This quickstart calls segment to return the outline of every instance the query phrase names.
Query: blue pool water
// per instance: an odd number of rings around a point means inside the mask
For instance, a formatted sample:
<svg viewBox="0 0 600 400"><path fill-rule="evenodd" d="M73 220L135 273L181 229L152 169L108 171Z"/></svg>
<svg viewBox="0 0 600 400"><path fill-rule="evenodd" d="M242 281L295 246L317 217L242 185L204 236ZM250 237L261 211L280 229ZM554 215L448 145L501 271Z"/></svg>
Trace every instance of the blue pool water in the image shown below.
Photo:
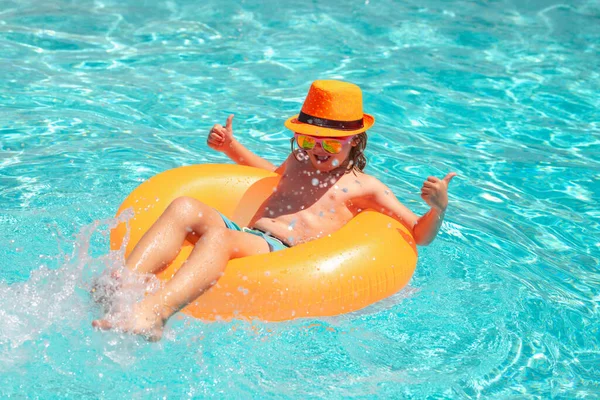
<svg viewBox="0 0 600 400"><path fill-rule="evenodd" d="M440 0L282 1L133 1L0 0L0 398L178 398L215 396L222 398L373 398L598 398L600 394L600 111L600 5L596 0L556 2L551 0L445 1ZM434 244L421 248L418 268L407 290L358 314L274 324L255 322L204 323L184 316L171 319L163 341L155 345L127 336L93 331L89 322L101 314L87 293L91 279L122 256L108 251L108 231L119 203L142 181L162 171L182 165L229 161L205 145L207 130L233 112L235 133L247 147L277 164L287 155L289 133L283 126L284 119L297 112L312 79L344 79L362 86L366 109L378 119L370 133L367 171L381 178L408 207L421 214L427 210L418 193L425 177L456 171L446 222Z"/></svg>

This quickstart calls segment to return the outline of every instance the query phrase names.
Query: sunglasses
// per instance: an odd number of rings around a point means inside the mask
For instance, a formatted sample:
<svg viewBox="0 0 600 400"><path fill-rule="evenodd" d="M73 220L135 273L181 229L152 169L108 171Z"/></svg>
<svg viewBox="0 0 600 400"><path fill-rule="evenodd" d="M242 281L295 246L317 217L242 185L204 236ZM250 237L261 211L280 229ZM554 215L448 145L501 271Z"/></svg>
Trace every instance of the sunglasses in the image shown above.
<svg viewBox="0 0 600 400"><path fill-rule="evenodd" d="M320 138L299 134L295 134L295 138L297 143L299 147L305 150L312 150L319 142L324 151L331 154L337 154L341 152L343 145L351 141L353 137L351 136L344 138L337 139L331 138Z"/></svg>

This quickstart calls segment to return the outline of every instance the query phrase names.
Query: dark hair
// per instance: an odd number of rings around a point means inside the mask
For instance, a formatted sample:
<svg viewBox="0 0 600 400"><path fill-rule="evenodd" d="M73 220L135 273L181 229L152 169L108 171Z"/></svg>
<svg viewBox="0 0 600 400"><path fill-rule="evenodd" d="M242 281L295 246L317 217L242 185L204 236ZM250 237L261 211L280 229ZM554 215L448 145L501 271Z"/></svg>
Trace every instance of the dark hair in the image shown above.
<svg viewBox="0 0 600 400"><path fill-rule="evenodd" d="M350 161L349 168L355 169L362 172L366 166L367 160L364 154L364 151L366 147L368 138L366 131L357 135L355 145L351 150L349 156Z"/></svg>
<svg viewBox="0 0 600 400"><path fill-rule="evenodd" d="M353 171L354 172L362 172L366 166L367 160L364 154L365 149L367 144L367 132L363 132L355 136L355 144L350 151L348 158L347 172ZM295 153L295 139L293 136L290 141L291 145L291 149L292 153Z"/></svg>

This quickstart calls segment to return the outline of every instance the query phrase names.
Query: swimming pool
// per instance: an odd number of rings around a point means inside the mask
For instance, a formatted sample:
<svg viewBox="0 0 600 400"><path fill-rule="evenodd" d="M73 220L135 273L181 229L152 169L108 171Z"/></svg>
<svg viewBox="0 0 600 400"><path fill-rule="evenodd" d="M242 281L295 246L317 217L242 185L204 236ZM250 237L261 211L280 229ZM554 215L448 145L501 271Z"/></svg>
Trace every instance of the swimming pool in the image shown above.
<svg viewBox="0 0 600 400"><path fill-rule="evenodd" d="M260 398L288 397L489 398L597 398L600 392L599 239L600 152L599 75L600 6L594 1L551 2L415 0L221 2L166 1L162 5L132 1L22 1L0 1L0 377L0 397L125 398L187 397ZM359 314L274 324L238 322L205 324L186 317L170 320L164 341L153 345L131 337L93 331L89 322L100 314L85 290L93 276L120 257L108 252L108 227L120 202L142 181L173 166L228 161L204 145L208 128L235 112L234 133L250 148L273 162L281 162L290 148L283 120L297 111L312 79L341 78L362 86L366 110L378 118L369 138L367 171L380 177L408 207L422 214L426 209L418 194L426 176L458 171L451 185L451 204L441 233L432 246L421 248L418 268L407 290Z"/></svg>

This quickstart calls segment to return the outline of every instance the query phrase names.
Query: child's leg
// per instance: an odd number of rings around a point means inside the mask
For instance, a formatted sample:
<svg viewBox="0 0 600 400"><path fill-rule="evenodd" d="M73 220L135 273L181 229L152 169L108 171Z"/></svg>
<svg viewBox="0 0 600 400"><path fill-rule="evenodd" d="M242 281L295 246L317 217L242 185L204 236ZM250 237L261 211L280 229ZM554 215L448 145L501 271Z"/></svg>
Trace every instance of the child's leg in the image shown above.
<svg viewBox="0 0 600 400"><path fill-rule="evenodd" d="M149 295L140 302L134 306L133 314L127 321L120 321L114 326L109 320L95 320L92 325L101 329L110 329L114 328L145 336L151 340L157 340L161 337L164 324L169 317L199 296L220 278L229 260L236 258L269 252L269 246L263 238L252 234L230 230L226 228L213 227L206 230L187 260L170 281L159 291Z"/></svg>
<svg viewBox="0 0 600 400"><path fill-rule="evenodd" d="M140 273L153 273L171 262L178 254L187 235L192 233L202 237L208 229L215 227L224 228L225 225L221 216L216 210L195 199L188 197L179 197L172 202L158 219L138 242L126 261L126 267L133 271Z"/></svg>
<svg viewBox="0 0 600 400"><path fill-rule="evenodd" d="M148 274L155 273L174 259L178 254L187 235L193 234L200 237L209 229L213 227L224 228L225 224L221 216L217 211L201 202L189 197L180 197L172 201L158 219L142 237L126 260L125 266L131 271L142 274ZM123 280L121 271L113 270L110 274L111 280L100 277L92 287L94 301L104 305L108 309L115 306L115 293L125 290L126 294L133 290L139 290L142 282L131 276ZM150 283L149 279L145 280Z"/></svg>

